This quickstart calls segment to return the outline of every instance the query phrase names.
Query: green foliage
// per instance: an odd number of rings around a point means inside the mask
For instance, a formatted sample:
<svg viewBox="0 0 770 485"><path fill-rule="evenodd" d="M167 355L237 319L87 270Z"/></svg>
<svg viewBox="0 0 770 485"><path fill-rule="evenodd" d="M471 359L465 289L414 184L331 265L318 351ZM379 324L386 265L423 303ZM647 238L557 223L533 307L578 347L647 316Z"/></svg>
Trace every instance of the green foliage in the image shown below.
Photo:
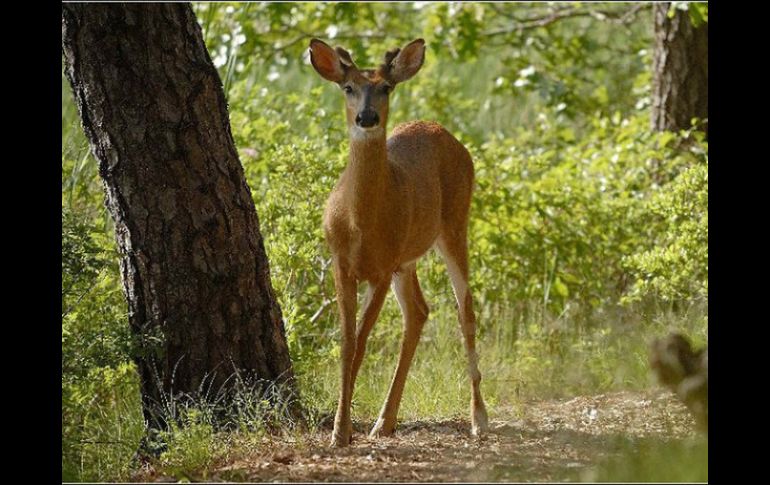
<svg viewBox="0 0 770 485"><path fill-rule="evenodd" d="M159 465L165 472L181 481L186 481L206 479L206 472L216 459L224 454L225 450L223 442L217 438L212 425L212 416L206 412L205 408L191 407L180 412L179 421L172 421L170 429L161 433L161 437L168 447L160 456Z"/></svg>
<svg viewBox="0 0 770 485"><path fill-rule="evenodd" d="M105 367L91 367L87 375L77 378L63 373L62 394L62 470L64 481L88 481L127 480L135 466L133 458L145 430L139 402L138 378L135 368L129 364L120 364L117 368Z"/></svg>
<svg viewBox="0 0 770 485"><path fill-rule="evenodd" d="M634 286L628 297L628 301L651 295L670 301L680 301L690 299L706 299L708 295L708 166L707 157L704 153L704 161L690 166L650 198L646 207L653 216L657 217L662 227L661 236L656 245L643 252L631 255L625 261L634 276Z"/></svg>
<svg viewBox="0 0 770 485"><path fill-rule="evenodd" d="M297 68L307 64L307 44L313 36L346 46L360 67L377 65L385 51L419 37L425 38L428 45L426 68L441 58L434 75L438 84L447 76L461 82L450 91L454 103L462 99L486 100L475 108L488 116L483 126L486 132L503 130L521 123L533 123L540 105L557 108L573 120L599 109L606 114L619 110L625 115L630 114L638 100L634 87L638 77L646 75L652 30L650 5L559 3L451 3L431 2L361 3L322 3L194 4L195 10L204 27L205 38L215 63L219 67L228 94L236 79L267 78L269 83L281 82L289 92L304 92L319 81L313 77L297 78ZM414 80L398 90L410 90ZM421 96L412 98L412 102L426 99ZM419 77L429 78L424 71Z"/></svg>
<svg viewBox="0 0 770 485"><path fill-rule="evenodd" d="M693 26L697 28L703 24L708 23L708 3L698 2L692 2L688 4L688 13Z"/></svg>
<svg viewBox="0 0 770 485"><path fill-rule="evenodd" d="M128 362L130 341L123 297L115 270L115 254L108 254L93 235L95 227L67 209L62 209L62 423L63 473L66 480L101 480L113 477L126 477L131 468L131 460L144 428L139 406L138 379L134 366Z"/></svg>
<svg viewBox="0 0 770 485"><path fill-rule="evenodd" d="M631 277L622 265L626 255L639 253L671 236L670 228L652 225L656 210L666 206L666 200L651 204L648 199L655 197L661 184L667 184L680 172L697 163L703 147L699 144L690 151L682 151L669 141L674 135L648 132L646 116L624 119L615 117L593 119L594 130L577 142L569 128L546 117L537 132L501 140L494 139L483 145L475 158L477 167L477 190L474 197L471 243L475 285L482 294L482 302L496 302L501 299L542 301L544 308L557 315L567 310L570 303L585 310L613 304L627 291ZM705 239L697 239L694 243L706 251ZM705 198L693 202L704 212ZM697 225L700 234L707 233L707 226ZM688 298L691 294L683 293L677 296ZM702 272L689 276L702 278Z"/></svg>
<svg viewBox="0 0 770 485"><path fill-rule="evenodd" d="M80 220L68 210L62 210L62 329L63 371L66 377L85 376L92 367L118 367L128 354L130 338L128 332L125 304L116 273L116 254L107 252L99 246L92 234L95 228L87 222Z"/></svg>
<svg viewBox="0 0 770 485"><path fill-rule="evenodd" d="M668 17L672 18L676 15L677 11L683 11L687 12L692 25L697 28L703 24L708 22L708 3L702 2L684 2L679 1L675 2L672 2L667 13Z"/></svg>
<svg viewBox="0 0 770 485"><path fill-rule="evenodd" d="M64 481L127 480L135 467L133 458L144 431L144 424L140 406L138 376L130 358L131 339L127 322L126 305L120 284L118 262L111 226L103 208L101 184L96 170L96 162L90 155L66 81L62 78L62 339L62 472Z"/></svg>
<svg viewBox="0 0 770 485"><path fill-rule="evenodd" d="M708 239L708 147L700 132L656 133L649 131L652 25L649 5L561 3L366 3L193 3L225 88L234 138L257 209L303 401L312 423L319 424L334 408L337 395L339 340L330 258L320 227L324 203L346 162L348 146L341 95L335 86L320 79L308 64L306 49L311 36L347 47L360 66L376 66L386 50L422 36L429 49L422 72L393 92L389 127L413 119L436 119L470 149L477 172L470 228L471 286L479 319L482 387L493 415L496 403L515 403L518 399L649 386L646 362L646 341L675 329L689 334L698 345L707 341ZM89 152L67 84L62 78L62 311L63 471L69 480L130 479L133 454L144 427L112 225L105 208L96 162ZM432 309L404 394L401 418L466 415L468 392L464 353L451 289L442 260L431 253L417 265L421 284ZM211 410L191 403L163 438L169 446L156 465L181 480L205 479L203 471L226 452L228 437L217 431ZM354 417L374 418L385 396L401 339L400 311L390 296L371 338L354 399ZM288 422L286 413L263 395L245 391L233 398L234 414L228 417L244 435L261 435L273 424ZM706 3L686 3L692 22L708 22ZM434 379L438 367L446 378Z"/></svg>
<svg viewBox="0 0 770 485"><path fill-rule="evenodd" d="M665 442L650 439L639 442L625 442L620 444L620 455L606 460L599 466L585 473L582 479L589 482L685 482L683 483L708 482L708 439L702 439Z"/></svg>
<svg viewBox="0 0 770 485"><path fill-rule="evenodd" d="M89 232L91 228L68 210L62 209L62 314L69 313L70 306L76 304L82 296L76 299L76 295L85 293L90 289L89 285L105 267L106 263L100 256L101 250L93 240Z"/></svg>
<svg viewBox="0 0 770 485"><path fill-rule="evenodd" d="M329 257L324 246L321 221L323 203L346 160L344 128L325 112L316 100L321 93L320 87L311 91L309 96L279 93L263 88L249 97L241 111L232 113L235 140L240 149L243 165L253 193L270 262L273 280L287 325L287 337L294 357L300 361L306 356L314 356L318 348L312 344L316 339L302 327L321 306L330 306L334 296ZM242 83L235 86L234 93L246 87ZM286 119L288 113L291 118L291 125Z"/></svg>

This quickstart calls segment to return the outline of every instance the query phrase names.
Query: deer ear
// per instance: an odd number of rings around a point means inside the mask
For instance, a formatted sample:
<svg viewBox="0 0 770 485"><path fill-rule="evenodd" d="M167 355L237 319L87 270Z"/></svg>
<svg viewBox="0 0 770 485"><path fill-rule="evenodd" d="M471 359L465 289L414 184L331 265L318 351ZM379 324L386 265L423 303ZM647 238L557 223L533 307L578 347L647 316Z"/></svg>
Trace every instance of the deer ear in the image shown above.
<svg viewBox="0 0 770 485"><path fill-rule="evenodd" d="M311 62L316 71L324 78L330 81L338 83L342 82L345 77L345 69L337 52L324 42L317 39L312 39L309 46Z"/></svg>
<svg viewBox="0 0 770 485"><path fill-rule="evenodd" d="M422 66L425 58L425 43L423 39L416 39L399 51L390 51L386 57L386 62L393 52L398 52L387 65L389 75L392 81L398 83L408 80L416 74Z"/></svg>
<svg viewBox="0 0 770 485"><path fill-rule="evenodd" d="M351 68L358 68L353 61L350 53L343 48L338 46L335 50L339 57L340 62L347 68L353 67Z"/></svg>

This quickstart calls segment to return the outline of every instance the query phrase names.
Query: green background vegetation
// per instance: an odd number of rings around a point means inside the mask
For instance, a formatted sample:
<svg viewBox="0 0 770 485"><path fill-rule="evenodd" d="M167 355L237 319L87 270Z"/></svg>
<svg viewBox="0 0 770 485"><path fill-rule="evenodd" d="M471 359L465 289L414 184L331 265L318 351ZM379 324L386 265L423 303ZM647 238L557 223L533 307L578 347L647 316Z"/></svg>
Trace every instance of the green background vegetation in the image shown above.
<svg viewBox="0 0 770 485"><path fill-rule="evenodd" d="M482 386L494 420L496 406L532 397L549 397L649 387L646 347L650 338L679 329L699 345L707 342L708 238L708 147L700 131L654 133L649 130L652 41L651 10L643 5L626 19L630 4L590 4L605 15L574 15L539 27L526 22L547 12L582 6L510 4L405 4L308 3L242 4L202 3L193 5L227 94L233 134L257 208L303 401L320 416L333 412L337 390L339 340L329 253L321 237L322 204L346 162L347 144L341 94L312 71L305 52L312 36L348 48L359 66L377 65L386 50L424 36L429 47L422 72L394 91L390 125L413 119L437 120L459 138L473 154L477 179L470 226L471 274L479 325ZM104 207L97 162L89 152L66 79L62 75L62 379L63 471L65 480L125 480L136 465L131 460L142 431L137 378L130 358L132 349L111 221ZM469 395L464 356L450 285L441 260L431 253L417 267L432 312L408 379L400 414L402 420L466 415ZM401 331L401 316L391 295L375 327L354 398L354 418L373 420L384 398L395 364ZM206 467L225 447L212 429L205 410L192 409L186 415L189 426L169 432L169 447L160 460L172 472ZM262 410L258 398L240 415L241 423L254 424ZM706 17L704 8L691 6L691 15ZM645 479L643 465L632 479Z"/></svg>

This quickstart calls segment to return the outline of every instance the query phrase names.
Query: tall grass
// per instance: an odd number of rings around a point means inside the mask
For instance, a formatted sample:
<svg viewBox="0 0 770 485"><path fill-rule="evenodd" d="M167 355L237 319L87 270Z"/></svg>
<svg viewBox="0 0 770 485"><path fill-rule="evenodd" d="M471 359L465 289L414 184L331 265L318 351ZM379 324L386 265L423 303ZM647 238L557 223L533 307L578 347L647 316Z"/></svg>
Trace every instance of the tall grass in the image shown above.
<svg viewBox="0 0 770 485"><path fill-rule="evenodd" d="M585 394L625 389L644 389L652 384L646 366L647 346L650 339L675 330L698 336L702 327L703 309L694 308L690 313L658 313L647 321L641 312L633 322L620 324L610 318L583 332L550 333L542 323L523 326L519 335L512 334L510 318L503 315L487 323L488 331L478 339L483 393L492 419L510 419L510 410L519 408L526 399ZM261 394L245 389L232 400L238 404L227 418L230 432L216 431L223 428L207 404L189 401L177 408L175 424L163 433L165 449L155 464L158 472L181 479L206 479L207 469L218 461L242 452L248 444L276 432L292 432L291 422ZM451 418L468 419L470 392L464 349L454 308L449 305L434 305L409 373L399 414L399 421L434 421ZM106 404L100 404L87 416L81 441L68 449L63 464L64 478L70 480L100 480L129 479L137 464L133 459L143 431L143 421L138 401L138 388L115 396ZM371 338L353 397L353 419L364 429L370 428L385 399L398 358L398 340L387 335L391 332L399 333L402 324L399 314L379 320ZM318 431L325 418L333 415L336 405L339 369L338 354L332 352L296 369L302 401L307 412L306 431ZM617 465L609 464L609 470L595 473L618 473Z"/></svg>
<svg viewBox="0 0 770 485"><path fill-rule="evenodd" d="M498 405L516 406L524 399L557 397L620 390L648 388L654 384L648 371L647 354L650 340L673 331L694 335L696 341L704 341L703 326L704 308L694 308L688 313L658 313L654 316L628 311L625 323L615 320L618 315L599 317L604 319L581 331L552 327L542 322L528 322L517 335L510 316L502 315L487 323L488 330L477 341L482 377L482 391L493 419ZM404 421L459 417L468 418L470 394L470 386L466 371L466 358L458 321L451 304L434 309L426 325L408 376L399 416ZM353 397L353 415L360 420L375 420L385 399L398 358L398 340L386 335L392 331L400 332L402 325L400 315L380 317L370 338ZM332 353L297 369L303 395L315 406L331 413L336 405L339 367L336 353Z"/></svg>
<svg viewBox="0 0 770 485"><path fill-rule="evenodd" d="M64 432L62 444L62 481L88 481L129 480L132 472L136 470L135 454L145 431L144 421L141 410L138 386L138 377L135 372L131 374L129 386L117 386L110 392L90 395L85 407L63 408L63 420ZM73 411L80 411L78 416L67 416Z"/></svg>

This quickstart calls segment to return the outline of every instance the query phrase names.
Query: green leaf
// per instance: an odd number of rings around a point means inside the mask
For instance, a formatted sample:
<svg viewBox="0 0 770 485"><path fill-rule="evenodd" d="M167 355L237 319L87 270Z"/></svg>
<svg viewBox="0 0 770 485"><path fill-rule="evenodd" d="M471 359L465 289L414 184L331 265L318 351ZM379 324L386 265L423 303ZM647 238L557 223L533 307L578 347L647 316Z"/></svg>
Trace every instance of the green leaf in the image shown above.
<svg viewBox="0 0 770 485"><path fill-rule="evenodd" d="M567 298L569 294L569 291L567 287L561 280L558 276L553 280L552 290L551 290L553 294L562 298Z"/></svg>
<svg viewBox="0 0 770 485"><path fill-rule="evenodd" d="M689 6L688 11L692 25L696 28L700 27L703 24L708 22L708 3L691 3L687 6Z"/></svg>

